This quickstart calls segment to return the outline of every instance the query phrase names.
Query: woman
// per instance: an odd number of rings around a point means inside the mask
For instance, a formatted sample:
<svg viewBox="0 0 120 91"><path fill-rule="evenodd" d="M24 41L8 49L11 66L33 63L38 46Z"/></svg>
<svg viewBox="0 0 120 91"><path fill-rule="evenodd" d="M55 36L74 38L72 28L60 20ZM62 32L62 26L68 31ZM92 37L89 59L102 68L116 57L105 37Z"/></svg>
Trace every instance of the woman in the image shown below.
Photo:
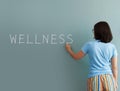
<svg viewBox="0 0 120 91"><path fill-rule="evenodd" d="M89 57L89 64L90 64L89 68L89 72L87 82L87 87L88 91L116 91L116 90L118 87L117 81L118 75L117 58L117 52L116 48L111 42L113 37L112 36L111 30L107 22L103 21L100 21L94 25L94 30L93 28L94 36L95 40L93 41L88 42L84 44L84 45L78 53L74 53L71 48L70 44L66 44L66 46L65 46L68 53L76 60L80 59L86 55L87 53Z"/></svg>

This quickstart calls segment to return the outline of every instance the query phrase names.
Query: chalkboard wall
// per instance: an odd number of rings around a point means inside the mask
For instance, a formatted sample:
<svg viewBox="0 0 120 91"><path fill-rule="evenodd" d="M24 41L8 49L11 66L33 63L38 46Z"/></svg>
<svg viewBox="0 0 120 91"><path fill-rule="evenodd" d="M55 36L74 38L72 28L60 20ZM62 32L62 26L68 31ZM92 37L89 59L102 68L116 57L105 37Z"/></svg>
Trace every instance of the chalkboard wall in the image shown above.
<svg viewBox="0 0 120 91"><path fill-rule="evenodd" d="M72 48L76 53L80 50L84 43L88 41L93 40L93 35L92 30L95 23L99 21L107 21L111 28L114 38L112 42L116 45L118 52L118 59L120 59L119 55L120 51L120 42L119 38L120 34L120 14L119 10L120 8L120 4L119 6L120 1L116 0L75 0L0 0L0 91L87 91L86 85L88 70L88 56L87 56L81 60L76 61L69 56L65 49L65 42L71 43ZM120 62L118 62L118 66ZM120 83L120 79L119 80Z"/></svg>

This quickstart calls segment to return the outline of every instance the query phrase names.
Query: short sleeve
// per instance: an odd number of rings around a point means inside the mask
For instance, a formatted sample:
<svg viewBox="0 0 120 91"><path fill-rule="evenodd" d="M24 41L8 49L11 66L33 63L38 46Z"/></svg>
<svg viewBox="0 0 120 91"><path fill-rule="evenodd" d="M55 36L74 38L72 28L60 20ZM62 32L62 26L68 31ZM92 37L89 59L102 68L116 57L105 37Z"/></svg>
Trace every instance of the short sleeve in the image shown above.
<svg viewBox="0 0 120 91"><path fill-rule="evenodd" d="M117 50L115 46L114 47L113 52L113 56L111 57L116 57L117 55Z"/></svg>
<svg viewBox="0 0 120 91"><path fill-rule="evenodd" d="M86 43L82 46L81 50L86 54L88 53L88 48L89 50L88 46L89 48L88 43Z"/></svg>

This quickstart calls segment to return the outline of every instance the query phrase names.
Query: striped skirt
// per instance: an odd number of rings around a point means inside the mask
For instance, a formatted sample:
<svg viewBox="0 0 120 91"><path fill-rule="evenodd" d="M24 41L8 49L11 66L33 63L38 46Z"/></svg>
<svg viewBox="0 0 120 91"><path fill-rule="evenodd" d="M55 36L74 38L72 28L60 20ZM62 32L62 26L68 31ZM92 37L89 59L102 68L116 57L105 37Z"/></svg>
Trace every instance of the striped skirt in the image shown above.
<svg viewBox="0 0 120 91"><path fill-rule="evenodd" d="M109 74L102 74L104 75L99 75L94 77L88 78L87 83L87 87L88 91L116 91L114 85L114 83L113 76Z"/></svg>

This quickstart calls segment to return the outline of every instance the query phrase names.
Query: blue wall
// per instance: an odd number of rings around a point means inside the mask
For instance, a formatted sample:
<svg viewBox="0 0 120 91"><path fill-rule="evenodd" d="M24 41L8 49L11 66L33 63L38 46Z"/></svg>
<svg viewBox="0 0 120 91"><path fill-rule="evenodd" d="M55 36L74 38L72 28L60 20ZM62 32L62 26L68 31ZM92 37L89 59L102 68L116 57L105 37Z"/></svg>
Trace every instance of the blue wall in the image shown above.
<svg viewBox="0 0 120 91"><path fill-rule="evenodd" d="M116 46L118 50L118 55L120 52L120 46L119 48L120 42L119 38L120 32L120 14L119 10L120 8L120 4L119 6L120 1L116 0L58 0L0 0L0 91L86 91L86 82L88 70L88 56L79 61L75 61L69 56L65 50L64 44L43 44L39 45L31 44L11 44L9 34L22 34L27 35L28 33L31 37L31 41L35 40L34 39L34 35L37 34L40 36L44 34L54 34L58 35L63 34L66 36L69 34L72 34L72 39L74 40L72 44L73 49L75 52L79 51L83 44L88 41L93 39L92 29L95 23L102 20L106 21L110 24L114 37L113 42ZM120 59L119 55L117 59ZM120 83L120 78L119 81Z"/></svg>

